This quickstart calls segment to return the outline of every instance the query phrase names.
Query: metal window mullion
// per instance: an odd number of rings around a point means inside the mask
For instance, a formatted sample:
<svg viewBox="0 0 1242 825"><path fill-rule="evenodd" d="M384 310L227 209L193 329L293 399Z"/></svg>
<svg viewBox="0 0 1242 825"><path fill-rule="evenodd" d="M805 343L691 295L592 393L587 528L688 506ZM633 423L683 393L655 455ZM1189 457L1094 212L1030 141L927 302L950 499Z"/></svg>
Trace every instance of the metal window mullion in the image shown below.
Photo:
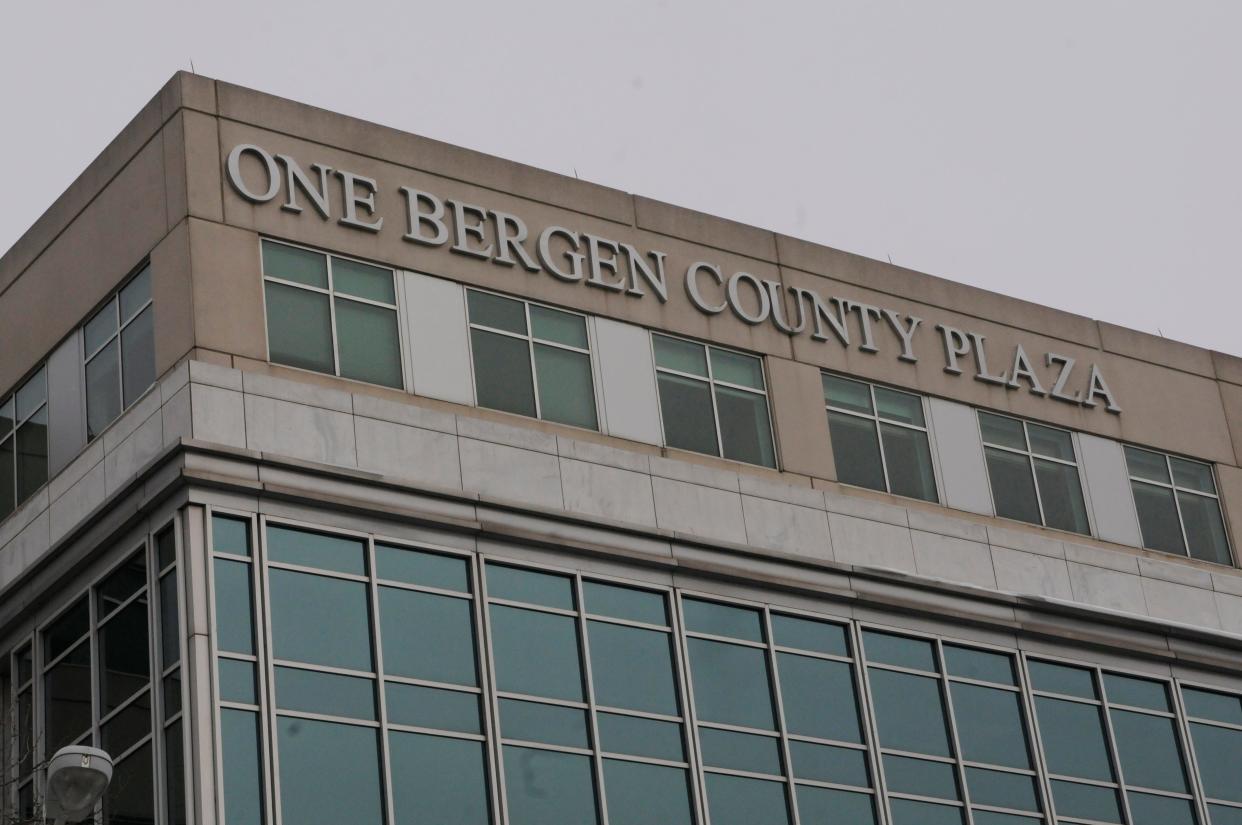
<svg viewBox="0 0 1242 825"><path fill-rule="evenodd" d="M681 715L680 726L686 766L686 777L689 781L692 822L702 824L706 822L706 804L705 791L701 784L699 770L701 763L698 753L697 738L692 717L692 699L689 687L689 661L684 645L684 638L680 630L680 603L676 592L670 588L664 595L669 624L668 631L672 652L678 696L678 709Z"/></svg>
<svg viewBox="0 0 1242 825"><path fill-rule="evenodd" d="M960 742L950 683L947 677L947 665L944 655L942 639L938 638L932 640L939 672L936 679L943 694L955 769L959 784L959 792L967 821L973 822L971 811L970 796L964 763L964 757Z"/></svg>
<svg viewBox="0 0 1242 825"><path fill-rule="evenodd" d="M166 774L166 760L164 756L164 713L162 683L163 677L162 644L163 639L160 618L162 605L156 601L160 598L158 562L154 540L148 531L144 545L147 579L148 633L150 672L148 679L148 689L151 693L150 713L151 717L151 746L152 750L155 817L156 825L167 825Z"/></svg>
<svg viewBox="0 0 1242 825"><path fill-rule="evenodd" d="M496 761L495 784L498 799L492 808L499 810L505 824L508 820L508 804L504 765L504 753L499 728L499 712L498 681L492 639L490 612L486 589L485 566L481 557L476 562L478 601L483 620L482 634L486 639L485 649L486 657L486 684L490 689L485 691L491 719L494 724L490 747Z"/></svg>
<svg viewBox="0 0 1242 825"><path fill-rule="evenodd" d="M381 761L380 770L385 808L385 821L391 825L395 822L395 809L392 790L393 774L388 732L386 692L384 677L385 672L383 654L382 631L379 606L379 592L376 574L374 537L369 536L366 540L366 556L368 575L368 598L372 629L374 680L373 690L378 694L378 715Z"/></svg>
<svg viewBox="0 0 1242 825"><path fill-rule="evenodd" d="M535 358L530 313L530 303L522 301L527 333L524 337L531 370L533 399L535 404L535 417L542 420L542 413L539 389L539 380Z"/></svg>
<svg viewBox="0 0 1242 825"><path fill-rule="evenodd" d="M873 427L877 441L878 450L880 454L882 474L884 479L885 488L885 492L891 492L892 488L887 463L881 424L878 415L873 416L868 416ZM871 399L872 409L877 410L874 385L868 384Z"/></svg>
<svg viewBox="0 0 1242 825"><path fill-rule="evenodd" d="M1188 714L1186 710L1180 682L1175 677L1168 684L1168 689L1172 694L1172 706L1174 714L1174 726L1183 751L1183 767L1188 774L1188 786L1193 797L1197 818L1200 823L1210 822L1206 792L1198 766L1198 761Z"/></svg>
<svg viewBox="0 0 1242 825"><path fill-rule="evenodd" d="M1109 755L1114 767L1114 779L1121 798L1122 811L1125 822L1133 825L1135 821L1130 809L1128 794L1129 786L1126 780L1120 759L1119 750L1115 740L1111 715L1111 709L1107 701L1102 682L1102 671L1096 667L1090 668L1097 691L1101 698L1101 706L1106 740L1109 750Z"/></svg>
<svg viewBox="0 0 1242 825"><path fill-rule="evenodd" d="M677 646L685 664L684 673L684 681L686 704L686 728L683 735L691 762L694 779L693 785L700 804L698 811L699 821L705 825L710 825L710 808L706 786L706 772L701 753L701 745L699 739L699 724L693 686L693 674L689 653L688 643L690 639L685 629L681 590L674 590L671 599L671 607L674 611L673 621L676 628Z"/></svg>
<svg viewBox="0 0 1242 825"><path fill-rule="evenodd" d="M279 750L277 743L276 705L274 693L274 663L271 621L269 616L270 594L270 580L266 554L266 516L259 515L250 521L251 539L251 577L253 597L252 618L256 630L254 643L262 665L257 669L259 682L256 692L261 709L258 714L260 725L260 762L266 777L260 776L268 806L268 822L281 825L282 813L280 802Z"/></svg>
<svg viewBox="0 0 1242 825"><path fill-rule="evenodd" d="M1044 751L1035 702L1035 695L1030 688L1029 670L1025 653L1020 650L1015 653L1021 700L1020 704L1028 719L1029 739L1027 744L1043 804L1043 821L1051 823L1058 820L1055 814L1055 802L1052 794L1050 773L1044 759Z"/></svg>
<svg viewBox="0 0 1242 825"><path fill-rule="evenodd" d="M851 620L849 628L849 635L856 662L855 683L863 717L864 736L871 746L867 748L869 766L875 792L876 812L880 823L889 823L893 821L889 803L886 778L880 753L879 725L870 684L869 665L864 659L860 623Z"/></svg>
<svg viewBox="0 0 1242 825"><path fill-rule="evenodd" d="M720 424L718 405L716 390L717 383L715 379L709 347L699 343L703 348L708 375L707 380L712 407L717 449L715 455L724 459L723 444L723 436Z"/></svg>
<svg viewBox="0 0 1242 825"><path fill-rule="evenodd" d="M766 650L766 659L769 663L770 673L770 689L773 695L776 714L778 740L780 744L787 795L793 825L800 825L800 820L791 754L788 738L778 664L773 638L770 610L765 607L761 610L764 624L764 634L767 641Z"/></svg>
<svg viewBox="0 0 1242 825"><path fill-rule="evenodd" d="M1194 558L1191 548L1176 484L1171 465L1171 459L1169 455L1165 454L1166 467L1169 473L1172 493L1176 511L1178 516L1179 527L1183 540L1186 558Z"/></svg>
<svg viewBox="0 0 1242 825"><path fill-rule="evenodd" d="M583 672L586 678L586 695L590 728L589 734L597 785L596 794L602 825L608 825L607 795L604 780L602 749L599 741L597 711L590 651L589 632L587 621L582 611L584 596L581 575L574 575L575 602L578 608L576 619L581 637L580 646L582 658Z"/></svg>
<svg viewBox="0 0 1242 825"><path fill-rule="evenodd" d="M334 362L334 375L341 376L337 322L335 306L335 296L332 261L332 255L325 255L328 280L328 295L332 343Z"/></svg>
<svg viewBox="0 0 1242 825"><path fill-rule="evenodd" d="M494 681L494 670L491 649L490 624L487 618L486 598L483 589L483 565L478 553L471 553L465 560L469 571L472 602L471 614L475 629L475 647L474 652L477 674L477 693L480 699L480 711L482 715L483 749L487 764L486 790L489 798L491 821L495 825L502 825L503 805L508 802L502 799L504 795L502 757L497 718L498 701Z"/></svg>

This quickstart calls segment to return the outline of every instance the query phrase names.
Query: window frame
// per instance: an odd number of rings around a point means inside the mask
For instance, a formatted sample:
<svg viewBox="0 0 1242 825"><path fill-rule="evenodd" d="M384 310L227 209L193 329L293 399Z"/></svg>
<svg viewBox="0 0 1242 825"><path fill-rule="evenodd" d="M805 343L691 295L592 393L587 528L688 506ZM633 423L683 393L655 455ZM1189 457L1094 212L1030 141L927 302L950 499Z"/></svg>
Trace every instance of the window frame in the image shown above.
<svg viewBox="0 0 1242 825"><path fill-rule="evenodd" d="M1183 544L1184 553L1180 554L1149 546L1142 534L1142 524L1140 519L1140 538L1144 548L1172 556L1232 567L1237 567L1237 560L1220 493L1219 479L1215 463L1202 461L1126 442L1121 442L1128 480L1130 484L1131 500L1134 504L1136 516L1138 512L1138 502L1134 495L1134 483L1144 484L1171 491ZM1179 492L1215 500L1225 536L1226 550L1229 557L1228 562L1216 562L1193 555L1181 506ZM1125 453L1129 449L1138 450L1163 457L1170 482L1166 483L1136 476L1131 472L1128 457ZM1178 485L1171 462L1174 458L1207 467L1211 475L1215 493L1209 493Z"/></svg>
<svg viewBox="0 0 1242 825"><path fill-rule="evenodd" d="M50 481L51 450L49 397L47 371L47 362L43 361L8 393L0 397L0 408L11 405L11 414L12 426L8 432L0 435L0 445L11 441L13 460L13 508L7 512L3 512L3 506L0 502L0 523L13 515L25 502L29 500ZM44 440L45 462L43 482L33 489L30 494L24 498L20 498L20 457L18 453L17 437L22 427L42 411L47 413L44 429ZM42 401L26 417L18 419L17 396L36 380L42 380L43 384Z"/></svg>
<svg viewBox="0 0 1242 825"><path fill-rule="evenodd" d="M88 444L97 439L130 408L134 406L159 383L159 375L155 374L154 336L152 344L152 382L127 404L125 397L125 361L122 346L122 335L143 313L154 305L154 286L150 260L145 260L132 270L117 288L80 324L81 336L80 344L83 405L86 412L86 419L83 425ZM99 356L113 341L117 342L117 389L120 405L117 414L96 433L91 434L89 423L89 384L86 380L87 369L92 361ZM121 320L120 294L146 272L152 277L150 293L144 303L126 320ZM85 329L97 318L110 308L113 312L117 327L107 338L92 351L87 352Z"/></svg>
<svg viewBox="0 0 1242 825"><path fill-rule="evenodd" d="M776 438L771 402L769 377L767 371L766 359L763 355L731 347L722 346L657 330L648 330L651 343L651 363L656 379L656 399L660 417L662 447L758 467L781 470L781 463ZM707 454L668 444L664 423L664 414L659 388L659 376L663 373L707 384L712 406L716 454ZM767 430L772 448L773 465L757 464L724 456L719 410L715 389L716 385L762 397L767 411L768 426ZM655 339L656 335L703 348L707 370L707 377L660 366L655 356ZM764 388L760 390L715 378L711 355L713 349L755 359L759 362Z"/></svg>

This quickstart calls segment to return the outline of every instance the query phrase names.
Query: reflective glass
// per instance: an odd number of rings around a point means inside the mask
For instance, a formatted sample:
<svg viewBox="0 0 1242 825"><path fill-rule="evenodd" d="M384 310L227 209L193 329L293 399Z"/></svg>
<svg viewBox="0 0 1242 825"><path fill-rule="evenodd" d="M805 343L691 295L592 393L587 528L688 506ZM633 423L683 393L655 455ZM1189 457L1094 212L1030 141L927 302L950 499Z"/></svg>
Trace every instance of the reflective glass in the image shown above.
<svg viewBox="0 0 1242 825"><path fill-rule="evenodd" d="M118 331L118 308L114 299L110 299L84 326L83 335L83 347L84 355L87 359Z"/></svg>
<svg viewBox="0 0 1242 825"><path fill-rule="evenodd" d="M1011 685L1016 685L1012 656L1005 654L948 644L944 644L943 649L947 670L950 675L982 681Z"/></svg>
<svg viewBox="0 0 1242 825"><path fill-rule="evenodd" d="M228 825L264 825L264 809L260 769L258 716L253 712L224 708L220 709L223 774L223 794L225 819Z"/></svg>
<svg viewBox="0 0 1242 825"><path fill-rule="evenodd" d="M262 253L264 274L269 277L275 277L325 289L328 288L327 257L320 253L281 244L264 241L262 245Z"/></svg>
<svg viewBox="0 0 1242 825"><path fill-rule="evenodd" d="M1095 706L1045 697L1036 697L1036 708L1043 749L1050 773L1104 781L1115 781L1099 709Z"/></svg>
<svg viewBox="0 0 1242 825"><path fill-rule="evenodd" d="M869 675L881 746L892 749L938 756L952 756L946 721L938 680L909 674L871 668Z"/></svg>
<svg viewBox="0 0 1242 825"><path fill-rule="evenodd" d="M611 759L605 759L603 765L608 811L609 825L693 825L694 818L692 813L687 771L683 769Z"/></svg>
<svg viewBox="0 0 1242 825"><path fill-rule="evenodd" d="M586 613L663 626L668 625L666 598L662 593L589 581L585 581L583 587Z"/></svg>
<svg viewBox="0 0 1242 825"><path fill-rule="evenodd" d="M596 720L601 749L605 752L642 756L673 761L684 761L685 755L681 724L671 722L599 712Z"/></svg>
<svg viewBox="0 0 1242 825"><path fill-rule="evenodd" d="M150 265L146 265L120 292L119 296L120 318L123 323L131 318L151 300L151 274Z"/></svg>
<svg viewBox="0 0 1242 825"><path fill-rule="evenodd" d="M979 419L982 438L984 442L1026 451L1027 447L1022 422L1017 420L987 413L979 412Z"/></svg>
<svg viewBox="0 0 1242 825"><path fill-rule="evenodd" d="M525 305L520 301L488 293L467 289L467 296L470 322L522 335L527 334Z"/></svg>
<svg viewBox="0 0 1242 825"><path fill-rule="evenodd" d="M486 569L488 597L567 610L575 610L574 579L564 576L496 564L487 564Z"/></svg>
<svg viewBox="0 0 1242 825"><path fill-rule="evenodd" d="M490 821L486 763L482 742L395 731L388 734L392 776L400 779L392 783L394 820L397 825L427 825L431 823L450 825L487 825Z"/></svg>
<svg viewBox="0 0 1242 825"><path fill-rule="evenodd" d="M347 378L400 389L403 385L400 338L396 311L341 298L335 298L335 316L340 375Z"/></svg>
<svg viewBox="0 0 1242 825"><path fill-rule="evenodd" d="M1052 428L1028 422L1027 429L1031 450L1034 454L1069 461L1075 461L1075 454L1071 435L1066 431Z"/></svg>
<svg viewBox="0 0 1242 825"><path fill-rule="evenodd" d="M662 367L707 378L706 350L703 345L659 335L653 335L653 341L656 365Z"/></svg>
<svg viewBox="0 0 1242 825"><path fill-rule="evenodd" d="M1194 717L1206 718L1242 726L1242 697L1234 695L1188 687L1183 687L1182 692L1188 715Z"/></svg>
<svg viewBox="0 0 1242 825"><path fill-rule="evenodd" d="M1031 764L1022 717L1020 694L1013 692L956 682L950 684L950 692L953 702L960 746L965 760L1018 768L1030 768Z"/></svg>
<svg viewBox="0 0 1242 825"><path fill-rule="evenodd" d="M587 749L591 747L586 711L580 708L569 707L501 698L499 702L500 728L502 737L507 740L516 740Z"/></svg>
<svg viewBox="0 0 1242 825"><path fill-rule="evenodd" d="M279 752L281 820L290 823L379 823L383 821L378 732L372 728L297 718L277 717L277 737Z"/></svg>
<svg viewBox="0 0 1242 825"><path fill-rule="evenodd" d="M182 705L181 669L177 668L164 677L162 685L162 693L164 705L163 710L165 721L180 712Z"/></svg>
<svg viewBox="0 0 1242 825"><path fill-rule="evenodd" d="M1179 491L1177 495L1191 556L1198 559L1223 564L1231 564L1229 548L1219 506L1217 499Z"/></svg>
<svg viewBox="0 0 1242 825"><path fill-rule="evenodd" d="M370 679L278 666L274 669L276 705L281 709L368 720L377 719L374 681Z"/></svg>
<svg viewBox="0 0 1242 825"><path fill-rule="evenodd" d="M1196 825L1197 819L1193 812L1193 804L1191 800L1173 798L1130 791L1128 795L1129 806L1133 825Z"/></svg>
<svg viewBox="0 0 1242 825"><path fill-rule="evenodd" d="M336 292L385 303L395 304L394 276L391 270L333 256L331 260L333 288Z"/></svg>
<svg viewBox="0 0 1242 825"><path fill-rule="evenodd" d="M685 625L688 631L763 643L767 639L764 632L762 614L757 610L718 603L685 598L682 602Z"/></svg>
<svg viewBox="0 0 1242 825"><path fill-rule="evenodd" d="M712 455L719 455L715 418L710 386L705 382L659 372L658 377L659 397L665 440L670 447Z"/></svg>
<svg viewBox="0 0 1242 825"><path fill-rule="evenodd" d="M445 683L474 686L478 684L472 601L465 599L387 587L379 587L379 599L385 672L389 674Z"/></svg>
<svg viewBox="0 0 1242 825"><path fill-rule="evenodd" d="M477 396L479 406L535 417L536 410L529 345L526 341L478 329L471 329L471 337Z"/></svg>
<svg viewBox="0 0 1242 825"><path fill-rule="evenodd" d="M1143 483L1132 480L1131 485L1140 524L1144 546L1149 548L1180 555L1187 553L1172 489Z"/></svg>
<svg viewBox="0 0 1242 825"><path fill-rule="evenodd" d="M17 477L16 492L18 501L24 501L36 492L48 480L48 448L47 421L48 411L45 405L33 415L23 424L18 427L16 434L16 463Z"/></svg>
<svg viewBox="0 0 1242 825"><path fill-rule="evenodd" d="M973 825L1043 825L1043 819L1029 817L984 810L974 809L971 814Z"/></svg>
<svg viewBox="0 0 1242 825"><path fill-rule="evenodd" d="M176 544L173 530L170 526L156 536L155 542L156 546L157 566L159 570L163 570L176 561Z"/></svg>
<svg viewBox="0 0 1242 825"><path fill-rule="evenodd" d="M782 775L781 744L779 738L704 727L699 726L699 735L702 759L705 766L778 776Z"/></svg>
<svg viewBox="0 0 1242 825"><path fill-rule="evenodd" d="M589 429L598 429L598 423L590 360L589 355L536 343L534 347L534 353L541 417L546 420Z"/></svg>
<svg viewBox="0 0 1242 825"><path fill-rule="evenodd" d="M254 663L248 661L220 658L218 662L219 697L223 701L251 704L257 704L257 695Z"/></svg>
<svg viewBox="0 0 1242 825"><path fill-rule="evenodd" d="M269 355L271 362L333 374L335 368L329 300L328 295L281 284L268 282L265 286Z"/></svg>
<svg viewBox="0 0 1242 825"><path fill-rule="evenodd" d="M585 349L589 347L586 327L586 319L582 316L532 304L529 306L533 338Z"/></svg>
<svg viewBox="0 0 1242 825"><path fill-rule="evenodd" d="M874 825L875 821L874 803L871 795L840 790L800 785L796 789L796 798L801 822L811 825L826 823L845 825Z"/></svg>
<svg viewBox="0 0 1242 825"><path fill-rule="evenodd" d="M18 421L26 419L47 400L46 383L46 367L42 367L17 390L16 397L16 412Z"/></svg>
<svg viewBox="0 0 1242 825"><path fill-rule="evenodd" d="M271 629L274 658L366 671L373 670L367 584L272 568L269 573L271 599Z"/></svg>
<svg viewBox="0 0 1242 825"><path fill-rule="evenodd" d="M1040 514L1029 457L995 449L985 448L989 477L994 501L998 515L1040 525Z"/></svg>
<svg viewBox="0 0 1242 825"><path fill-rule="evenodd" d="M1052 794L1058 816L1072 816L1110 823L1123 823L1117 792L1111 788L1079 784L1052 779Z"/></svg>
<svg viewBox="0 0 1242 825"><path fill-rule="evenodd" d="M776 729L765 650L694 638L687 641L697 716L703 721L724 723L769 730Z"/></svg>
<svg viewBox="0 0 1242 825"><path fill-rule="evenodd" d="M674 670L670 635L663 632L594 621L589 621L588 630L595 699L600 706L643 711L668 715L678 715L680 711Z"/></svg>
<svg viewBox="0 0 1242 825"><path fill-rule="evenodd" d="M269 524L267 528L267 545L269 561L286 563L357 575L366 575L366 546L363 541L347 537L316 533Z"/></svg>
<svg viewBox="0 0 1242 825"><path fill-rule="evenodd" d="M155 382L155 370L153 308L148 307L121 332L121 344L123 388L123 400L126 407L132 404Z"/></svg>
<svg viewBox="0 0 1242 825"><path fill-rule="evenodd" d="M5 518L14 511L16 504L15 461L15 438L10 436L0 444L0 519Z"/></svg>
<svg viewBox="0 0 1242 825"><path fill-rule="evenodd" d="M843 483L883 491L887 491L879 444L876 423L872 420L833 411L828 412L830 436L838 478Z"/></svg>
<svg viewBox="0 0 1242 825"><path fill-rule="evenodd" d="M766 397L758 394L717 385L715 390L724 458L775 468L775 458L769 414Z"/></svg>
<svg viewBox="0 0 1242 825"><path fill-rule="evenodd" d="M881 418L922 427L925 423L921 398L918 396L881 387L875 387L876 411Z"/></svg>
<svg viewBox="0 0 1242 825"><path fill-rule="evenodd" d="M116 708L137 691L146 687L150 681L151 668L148 644L149 632L147 616L147 601L144 597L130 603L99 629L98 642L100 665L100 692L101 716Z"/></svg>
<svg viewBox="0 0 1242 825"><path fill-rule="evenodd" d="M96 589L98 601L97 607L100 620L106 618L118 607L146 585L146 575L145 552L139 552L126 561L103 581Z"/></svg>
<svg viewBox="0 0 1242 825"><path fill-rule="evenodd" d="M1229 807L1221 805L1210 804L1208 807L1211 821L1211 825L1242 825L1242 807Z"/></svg>
<svg viewBox="0 0 1242 825"><path fill-rule="evenodd" d="M1035 459L1034 464L1046 526L1083 534L1089 534L1089 526L1078 469L1074 466Z"/></svg>
<svg viewBox="0 0 1242 825"><path fill-rule="evenodd" d="M1216 489L1211 466L1200 462L1191 461L1176 457L1170 457L1169 461L1172 468L1174 482L1177 486L1188 489L1211 494L1216 494Z"/></svg>
<svg viewBox="0 0 1242 825"><path fill-rule="evenodd" d="M935 480L927 434L921 431L884 423L880 425L891 493L932 502L938 501Z"/></svg>
<svg viewBox="0 0 1242 825"><path fill-rule="evenodd" d="M250 556L251 552L248 520L218 516L212 516L212 538L214 551L244 556Z"/></svg>
<svg viewBox="0 0 1242 825"><path fill-rule="evenodd" d="M88 632L90 624L89 607L84 597L67 610L44 631L45 661L52 661L67 650Z"/></svg>
<svg viewBox="0 0 1242 825"><path fill-rule="evenodd" d="M168 792L165 799L167 816L169 825L187 825L188 819L186 809L184 747L181 734L181 722L177 721L165 729L165 751L166 759L165 772Z"/></svg>
<svg viewBox="0 0 1242 825"><path fill-rule="evenodd" d="M939 672L934 645L931 641L868 630L863 632L863 648L868 661L935 673Z"/></svg>
<svg viewBox="0 0 1242 825"><path fill-rule="evenodd" d="M870 787L870 782L866 751L790 740L789 745L794 777L830 783Z"/></svg>
<svg viewBox="0 0 1242 825"><path fill-rule="evenodd" d="M576 701L583 701L584 697L580 664L577 626L574 618L491 604L490 609L492 642L498 688L503 691Z"/></svg>
<svg viewBox="0 0 1242 825"><path fill-rule="evenodd" d="M44 684L45 727L47 739L46 747L52 752L76 740L81 734L90 729L92 717L91 656L88 644L82 643L46 673Z"/></svg>
<svg viewBox="0 0 1242 825"><path fill-rule="evenodd" d="M598 821L595 800L595 786L591 759L585 756L507 745L502 748L510 825L595 825Z"/></svg>
<svg viewBox="0 0 1242 825"><path fill-rule="evenodd" d="M88 438L96 438L119 414L122 407L121 399L119 343L115 339L85 365L85 374L87 401L87 420Z"/></svg>
<svg viewBox="0 0 1242 825"><path fill-rule="evenodd" d="M10 433L15 423L14 416L15 404L13 396L11 396L0 405L0 438Z"/></svg>
<svg viewBox="0 0 1242 825"><path fill-rule="evenodd" d="M790 819L784 783L779 782L710 773L705 776L707 799L712 825L787 825Z"/></svg>
<svg viewBox="0 0 1242 825"><path fill-rule="evenodd" d="M789 733L839 741L862 743L862 739L852 669L849 664L781 652L777 654L777 664L786 726Z"/></svg>
<svg viewBox="0 0 1242 825"><path fill-rule="evenodd" d="M713 347L709 347L713 379L759 390L764 390L764 380L761 360L759 358Z"/></svg>
<svg viewBox="0 0 1242 825"><path fill-rule="evenodd" d="M772 613L771 622L775 645L840 656L850 656L847 629L840 625L794 616Z"/></svg>
<svg viewBox="0 0 1242 825"><path fill-rule="evenodd" d="M964 822L962 808L905 799L889 799L893 825L960 825Z"/></svg>
<svg viewBox="0 0 1242 825"><path fill-rule="evenodd" d="M923 760L889 754L885 754L882 758L886 786L890 793L902 793L949 800L960 800L955 764Z"/></svg>
<svg viewBox="0 0 1242 825"><path fill-rule="evenodd" d="M1037 690L1089 699L1098 699L1092 671L1081 668L1037 660L1028 660L1028 666L1033 687Z"/></svg>
<svg viewBox="0 0 1242 825"><path fill-rule="evenodd" d="M835 375L823 374L821 377L826 405L871 415L873 411L870 386L864 383L843 378Z"/></svg>
<svg viewBox="0 0 1242 825"><path fill-rule="evenodd" d="M149 743L114 765L112 780L105 791L103 802L104 821L110 825L155 825L154 786L151 747Z"/></svg>
<svg viewBox="0 0 1242 825"><path fill-rule="evenodd" d="M102 748L109 753L115 755L123 754L151 732L151 701L149 692L144 692L141 696L111 717L108 721L101 725Z"/></svg>
<svg viewBox="0 0 1242 825"><path fill-rule="evenodd" d="M1169 472L1165 456L1160 454L1130 446L1125 446L1125 452L1129 474L1135 477L1156 481L1166 484L1170 483Z"/></svg>
<svg viewBox="0 0 1242 825"><path fill-rule="evenodd" d="M1032 811L1040 811L1039 797L1034 776L967 767L966 772L967 787L972 803Z"/></svg>
<svg viewBox="0 0 1242 825"><path fill-rule="evenodd" d="M1105 673L1103 677L1105 692L1110 703L1146 708L1166 712L1171 711L1166 683L1116 674Z"/></svg>
<svg viewBox="0 0 1242 825"><path fill-rule="evenodd" d="M1199 723L1191 723L1192 738L1198 769L1206 796L1242 803L1242 784L1238 780L1238 766L1242 764L1242 731L1210 726Z"/></svg>
<svg viewBox="0 0 1242 825"><path fill-rule="evenodd" d="M375 549L376 574L378 578L465 593L470 592L469 570L467 559L396 546L376 544Z"/></svg>
<svg viewBox="0 0 1242 825"><path fill-rule="evenodd" d="M225 651L249 654L255 653L252 621L251 570L249 564L221 559L214 559L215 616L218 648Z"/></svg>
<svg viewBox="0 0 1242 825"><path fill-rule="evenodd" d="M478 694L392 682L387 682L385 686L388 723L417 727L439 729L478 734L482 732Z"/></svg>

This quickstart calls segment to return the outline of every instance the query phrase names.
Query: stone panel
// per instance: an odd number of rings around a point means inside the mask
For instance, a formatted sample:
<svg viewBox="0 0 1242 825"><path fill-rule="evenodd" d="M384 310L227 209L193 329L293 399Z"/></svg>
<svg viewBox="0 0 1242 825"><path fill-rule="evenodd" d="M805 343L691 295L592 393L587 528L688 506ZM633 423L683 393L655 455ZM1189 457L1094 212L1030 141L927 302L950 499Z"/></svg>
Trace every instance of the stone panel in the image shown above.
<svg viewBox="0 0 1242 825"><path fill-rule="evenodd" d="M1062 559L1000 547L992 547L992 563L999 589L1006 592L1043 596L1070 601L1075 598L1070 582L1067 563Z"/></svg>
<svg viewBox="0 0 1242 825"><path fill-rule="evenodd" d="M647 526L655 523L656 517L651 478L648 474L561 457L560 468L565 508L570 512L587 514L612 520Z"/></svg>
<svg viewBox="0 0 1242 825"><path fill-rule="evenodd" d="M917 572L911 538L909 529L866 519L829 512L829 522L834 556L838 562L863 567L887 568L909 573Z"/></svg>
<svg viewBox="0 0 1242 825"><path fill-rule="evenodd" d="M559 460L555 455L463 437L459 440L462 480L462 485L467 492L475 492L487 497L551 508L563 508Z"/></svg>
<svg viewBox="0 0 1242 825"><path fill-rule="evenodd" d="M833 561L833 556L827 514L820 510L753 496L741 496L748 543L754 546L775 550L783 553L803 555L820 560Z"/></svg>
<svg viewBox="0 0 1242 825"><path fill-rule="evenodd" d="M357 462L352 417L348 414L295 403L246 394L244 398L246 444L248 448L285 456L336 465L355 466Z"/></svg>
<svg viewBox="0 0 1242 825"><path fill-rule="evenodd" d="M740 494L697 484L654 476L652 483L658 527L703 538L743 543L747 540L746 525L743 517Z"/></svg>
<svg viewBox="0 0 1242 825"><path fill-rule="evenodd" d="M358 466L362 469L376 471L385 475L429 484L436 487L461 489L461 471L456 437L445 433L356 416L354 423L358 454Z"/></svg>
<svg viewBox="0 0 1242 825"><path fill-rule="evenodd" d="M917 572L928 577L990 588L997 587L990 549L987 545L962 539L914 530L911 536Z"/></svg>

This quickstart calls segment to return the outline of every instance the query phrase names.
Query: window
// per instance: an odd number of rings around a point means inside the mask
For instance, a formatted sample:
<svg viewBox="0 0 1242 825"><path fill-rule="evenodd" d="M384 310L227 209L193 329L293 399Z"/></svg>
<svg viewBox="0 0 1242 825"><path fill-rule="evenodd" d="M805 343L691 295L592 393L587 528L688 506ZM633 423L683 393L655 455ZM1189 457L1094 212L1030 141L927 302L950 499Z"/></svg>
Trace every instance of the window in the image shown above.
<svg viewBox="0 0 1242 825"><path fill-rule="evenodd" d="M0 519L8 516L46 482L48 477L48 426L46 368L43 367L0 404Z"/></svg>
<svg viewBox="0 0 1242 825"><path fill-rule="evenodd" d="M654 333L653 338L660 404L666 444L672 447L769 467L776 467L775 454L762 361L758 357Z"/></svg>
<svg viewBox="0 0 1242 825"><path fill-rule="evenodd" d="M1067 431L979 411L979 420L994 503L999 516L1083 534L1090 533L1073 440Z"/></svg>
<svg viewBox="0 0 1242 825"><path fill-rule="evenodd" d="M272 362L396 388L404 387L394 271L315 251L264 240L262 246L269 353Z"/></svg>
<svg viewBox="0 0 1242 825"><path fill-rule="evenodd" d="M83 329L83 349L86 382L88 439L95 438L155 382L155 368L150 266L146 265L99 310L88 320Z"/></svg>
<svg viewBox="0 0 1242 825"><path fill-rule="evenodd" d="M598 425L587 324L584 316L476 290L467 290L472 357L477 398L480 406L590 429L598 429Z"/></svg>
<svg viewBox="0 0 1242 825"><path fill-rule="evenodd" d="M1212 467L1208 464L1128 446L1125 450L1131 484L1145 547L1222 564L1232 563Z"/></svg>
<svg viewBox="0 0 1242 825"><path fill-rule="evenodd" d="M938 501L922 397L831 375L823 374L822 382L838 479L845 483L934 502Z"/></svg>

